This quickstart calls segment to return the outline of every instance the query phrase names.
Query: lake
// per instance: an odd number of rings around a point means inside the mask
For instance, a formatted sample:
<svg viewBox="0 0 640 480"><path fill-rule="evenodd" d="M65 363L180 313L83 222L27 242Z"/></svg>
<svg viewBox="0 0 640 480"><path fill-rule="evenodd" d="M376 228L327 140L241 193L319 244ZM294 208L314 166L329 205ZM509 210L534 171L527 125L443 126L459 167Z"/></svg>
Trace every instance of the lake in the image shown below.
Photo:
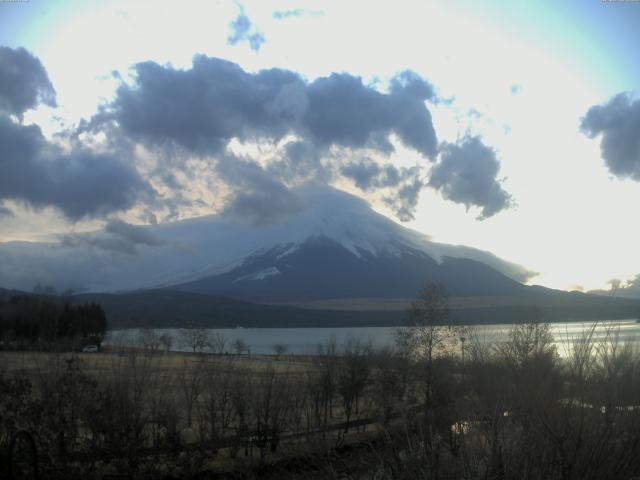
<svg viewBox="0 0 640 480"><path fill-rule="evenodd" d="M253 354L273 354L272 347L275 343L287 345L288 353L299 354L316 354L319 345L334 340L339 346L352 339L358 339L365 342L370 342L376 347L392 346L394 342L394 334L398 327L345 327L343 328L257 328L207 329L211 334L220 333L227 339L228 350L231 351L231 343L238 339L244 340ZM634 319L612 321L604 320L597 322L593 336L594 340L602 340L608 335L616 335L621 342L630 342L640 346L640 322ZM560 355L564 355L567 345L581 338L593 326L593 322L559 322L551 324L551 329L556 341ZM472 326L475 335L482 342L495 342L504 341L511 326L507 324ZM117 346L137 346L140 329L122 329L110 331L104 345ZM172 351L189 351L188 347L180 345L180 329L154 329L158 334L167 333L173 338Z"/></svg>

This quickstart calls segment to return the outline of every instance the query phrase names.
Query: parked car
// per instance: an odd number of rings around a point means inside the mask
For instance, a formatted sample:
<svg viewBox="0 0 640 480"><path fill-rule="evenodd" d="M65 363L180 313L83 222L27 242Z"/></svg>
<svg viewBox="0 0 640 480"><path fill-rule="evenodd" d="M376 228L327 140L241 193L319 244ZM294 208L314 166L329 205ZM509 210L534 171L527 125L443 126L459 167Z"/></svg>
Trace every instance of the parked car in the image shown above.
<svg viewBox="0 0 640 480"><path fill-rule="evenodd" d="M99 350L97 345L86 345L82 350L83 353L97 353L98 351Z"/></svg>

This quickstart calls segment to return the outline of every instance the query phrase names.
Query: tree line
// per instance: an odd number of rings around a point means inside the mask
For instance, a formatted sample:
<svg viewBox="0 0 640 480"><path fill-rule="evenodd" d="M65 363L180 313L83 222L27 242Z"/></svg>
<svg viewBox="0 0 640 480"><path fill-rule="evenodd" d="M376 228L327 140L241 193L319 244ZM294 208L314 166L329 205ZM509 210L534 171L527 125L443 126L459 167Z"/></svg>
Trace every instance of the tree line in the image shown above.
<svg viewBox="0 0 640 480"><path fill-rule="evenodd" d="M0 299L0 340L5 347L9 346L31 348L48 344L56 344L60 346L68 344L93 344L100 345L103 340L107 330L107 320L104 310L99 304L92 302L75 305L68 300L50 295L32 294L34 295L17 295L5 300Z"/></svg>

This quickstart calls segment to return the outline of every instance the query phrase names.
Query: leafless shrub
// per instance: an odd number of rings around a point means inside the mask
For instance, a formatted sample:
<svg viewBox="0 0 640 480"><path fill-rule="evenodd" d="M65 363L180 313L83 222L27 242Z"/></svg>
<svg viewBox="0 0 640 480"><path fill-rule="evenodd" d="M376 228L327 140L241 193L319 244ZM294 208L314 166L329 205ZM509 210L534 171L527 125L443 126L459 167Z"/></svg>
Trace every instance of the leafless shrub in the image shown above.
<svg viewBox="0 0 640 480"><path fill-rule="evenodd" d="M217 450L217 444L223 436L228 434L231 430L234 413L232 398L235 378L239 373L236 369L232 359L222 362L210 362L203 371L203 386L201 400L198 404L200 412L200 425L201 437L208 440L214 444L213 450Z"/></svg>
<svg viewBox="0 0 640 480"><path fill-rule="evenodd" d="M209 346L212 352L219 355L223 354L225 352L225 348L227 344L227 340L222 332L216 332L212 334L211 333L209 341Z"/></svg>
<svg viewBox="0 0 640 480"><path fill-rule="evenodd" d="M184 328L179 330L179 342L182 347L190 349L194 353L203 352L210 344L209 333L207 329L194 327L192 328Z"/></svg>
<svg viewBox="0 0 640 480"><path fill-rule="evenodd" d="M288 346L286 344L282 343L277 343L271 346L272 350L276 356L276 360L279 360L281 356L285 354L288 350Z"/></svg>
<svg viewBox="0 0 640 480"><path fill-rule="evenodd" d="M188 428L192 427L194 410L204 387L204 377L205 371L203 365L200 361L189 358L184 358L180 367L177 373L177 379L184 403L187 419L186 423Z"/></svg>

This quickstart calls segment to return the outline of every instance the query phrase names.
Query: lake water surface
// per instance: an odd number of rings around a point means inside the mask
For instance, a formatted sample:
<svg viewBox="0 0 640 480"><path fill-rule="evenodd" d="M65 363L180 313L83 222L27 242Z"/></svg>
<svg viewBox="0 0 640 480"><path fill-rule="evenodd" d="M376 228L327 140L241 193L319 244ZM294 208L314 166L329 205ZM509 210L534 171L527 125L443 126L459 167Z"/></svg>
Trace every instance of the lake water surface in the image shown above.
<svg viewBox="0 0 640 480"><path fill-rule="evenodd" d="M365 342L370 342L376 347L393 346L397 327L346 327L342 328L257 328L207 329L211 334L221 333L227 341L227 349L231 352L231 344L238 339L242 339L250 348L252 354L273 354L272 347L276 344L286 344L288 353L299 354L313 354L317 352L318 346L334 340L339 346L352 339L358 339ZM635 319L614 321L605 320L596 322L592 337L596 341L604 339L608 335L614 335L622 342L629 342L640 347L640 322ZM551 329L556 341L560 355L564 355L568 345L582 338L594 326L593 322L560 322L551 324ZM480 342L498 342L506 340L511 325L505 324L472 326L473 334ZM106 345L135 346L139 344L140 329L123 329L110 331L105 341ZM189 351L188 347L180 344L180 329L155 329L158 334L167 333L173 337L172 351Z"/></svg>

